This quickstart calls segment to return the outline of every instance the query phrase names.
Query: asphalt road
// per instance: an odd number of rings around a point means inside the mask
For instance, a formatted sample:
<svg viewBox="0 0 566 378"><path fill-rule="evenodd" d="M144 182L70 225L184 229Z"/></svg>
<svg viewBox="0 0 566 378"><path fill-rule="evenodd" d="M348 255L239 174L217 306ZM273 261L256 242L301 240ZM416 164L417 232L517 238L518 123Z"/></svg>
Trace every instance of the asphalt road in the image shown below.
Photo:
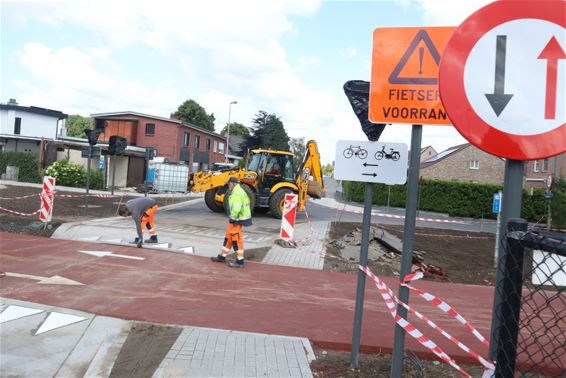
<svg viewBox="0 0 566 378"><path fill-rule="evenodd" d="M327 192L326 199L335 199L336 202L308 199L306 214L301 212L297 213L297 223L315 222L324 221L363 222L363 204L350 203L346 204L339 191L339 183L328 177L324 179ZM202 201L196 201L169 210L161 215L160 222L164 224L184 224L192 226L204 226L222 229L225 225L226 219L223 213L212 213ZM452 222L425 221L417 220L416 227L435 228L475 232L485 232L496 233L496 222L489 220L484 220L450 217L444 214L419 211L418 217ZM381 216L376 215L372 216L372 224L403 225L404 219L394 217L405 216L405 209L373 206L372 211L385 215ZM273 232L277 233L280 227L281 221L273 218L268 214L254 213L254 226L246 229L250 231L264 232L269 233Z"/></svg>

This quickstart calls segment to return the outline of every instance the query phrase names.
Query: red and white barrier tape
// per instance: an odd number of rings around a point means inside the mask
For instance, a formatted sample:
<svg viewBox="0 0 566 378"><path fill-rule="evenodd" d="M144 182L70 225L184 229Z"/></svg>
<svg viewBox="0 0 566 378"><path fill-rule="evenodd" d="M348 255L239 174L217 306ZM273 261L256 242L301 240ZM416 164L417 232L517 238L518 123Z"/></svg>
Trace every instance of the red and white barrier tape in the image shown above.
<svg viewBox="0 0 566 378"><path fill-rule="evenodd" d="M430 222L446 223L465 224L469 224L469 222L460 221L447 219L442 219L423 217L416 217L416 220ZM399 215L383 213L376 211L371 211L372 216L376 216L388 218L399 219L405 219L405 215ZM345 211L359 214L363 214L363 210L346 209L346 205L341 211ZM338 207L333 205L315 202L315 204L321 206L334 209L339 209Z"/></svg>
<svg viewBox="0 0 566 378"><path fill-rule="evenodd" d="M425 300L433 304L443 312L451 316L464 326L484 345L489 349L489 343L481 333L474 328L466 319L444 301L441 299L427 292L423 291L408 284L409 282L423 278L423 273L419 271L406 275L401 285L404 286L420 295Z"/></svg>
<svg viewBox="0 0 566 378"><path fill-rule="evenodd" d="M3 211L14 214L18 215L27 216L32 216L38 214L41 210L39 209L36 211L32 213L23 213L11 210L1 207L0 206L0 210Z"/></svg>
<svg viewBox="0 0 566 378"><path fill-rule="evenodd" d="M400 326L411 336L441 359L447 363L465 376L471 378L471 376L464 370L447 354L431 340L422 334L419 330L406 320L399 316L396 312L396 305L394 304L400 302L383 281L382 281L367 268L360 265L359 268L369 277L373 280L378 290L396 323Z"/></svg>
<svg viewBox="0 0 566 378"><path fill-rule="evenodd" d="M0 197L0 200L16 200L28 198L39 196L40 196L40 193L36 193L36 194L29 195L17 197L9 198Z"/></svg>
<svg viewBox="0 0 566 378"><path fill-rule="evenodd" d="M42 193L35 193L37 194L33 194L24 196L10 198L0 197L0 200L16 200L34 197L39 196L41 197ZM69 194L56 194L57 198L74 198L83 197L86 195L84 194L71 195ZM104 198L108 198L117 197L116 195L100 194L89 194L90 197ZM55 194L58 192L56 191L46 191L45 194L49 194L51 193Z"/></svg>

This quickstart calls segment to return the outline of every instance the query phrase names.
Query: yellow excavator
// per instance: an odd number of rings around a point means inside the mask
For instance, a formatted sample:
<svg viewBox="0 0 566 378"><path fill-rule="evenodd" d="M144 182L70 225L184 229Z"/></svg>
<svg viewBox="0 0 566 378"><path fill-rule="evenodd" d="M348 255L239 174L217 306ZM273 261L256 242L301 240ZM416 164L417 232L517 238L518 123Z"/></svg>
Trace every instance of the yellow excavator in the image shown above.
<svg viewBox="0 0 566 378"><path fill-rule="evenodd" d="M225 200L227 188L226 183L231 176L239 179L242 187L250 197L250 205L255 213L269 213L276 218L281 218L284 204L285 194L292 193L298 194L298 211L304 211L307 200L307 195L316 199L324 197L325 193L319 152L316 142L311 140L306 145L306 152L301 167L293 168L293 156L291 152L267 149L257 149L251 150L246 158L246 164L244 168L230 169L214 172L196 172L189 177L188 186L188 191L195 192L205 192L205 202L208 208L215 212L224 212L227 205Z"/></svg>

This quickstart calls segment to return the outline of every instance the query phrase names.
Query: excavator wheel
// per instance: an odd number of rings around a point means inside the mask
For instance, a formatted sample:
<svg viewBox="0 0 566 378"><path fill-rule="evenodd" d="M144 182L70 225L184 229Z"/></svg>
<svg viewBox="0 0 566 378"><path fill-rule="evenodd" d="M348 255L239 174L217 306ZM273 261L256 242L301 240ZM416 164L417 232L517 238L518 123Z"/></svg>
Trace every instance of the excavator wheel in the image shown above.
<svg viewBox="0 0 566 378"><path fill-rule="evenodd" d="M214 212L221 212L225 211L223 205L216 202L215 199L216 192L222 188L218 187L220 188L216 188L210 189L205 191L205 195L204 197L205 203L210 210Z"/></svg>
<svg viewBox="0 0 566 378"><path fill-rule="evenodd" d="M294 192L286 187L275 192L270 199L270 211L273 218L281 219L283 211L284 206L285 194L291 194Z"/></svg>

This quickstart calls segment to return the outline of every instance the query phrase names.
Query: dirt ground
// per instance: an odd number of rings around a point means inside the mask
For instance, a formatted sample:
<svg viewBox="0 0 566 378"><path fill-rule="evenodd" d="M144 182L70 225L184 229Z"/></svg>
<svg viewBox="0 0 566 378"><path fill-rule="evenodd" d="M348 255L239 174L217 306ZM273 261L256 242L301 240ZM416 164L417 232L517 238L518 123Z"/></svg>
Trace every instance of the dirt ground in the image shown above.
<svg viewBox="0 0 566 378"><path fill-rule="evenodd" d="M423 228L418 228L414 237L414 250L424 252L424 262L440 267L445 274L441 276L430 276L424 278L477 285L493 285L495 274L493 266L494 236L490 234ZM20 233L49 237L61 223L95 218L115 216L119 205L134 197L132 196L108 198L89 197L88 215L84 215L84 197L69 198L59 197L55 200L52 224L50 230L38 221L38 215L28 216L13 215L0 209L0 231ZM314 377L389 377L391 355L360 355L358 369L350 369L351 352L324 350L315 348L316 359L311 365ZM24 213L32 213L40 207L39 196L19 200L3 199L35 194L39 194L40 189L24 187L8 186L0 189L0 207ZM462 376L448 365L435 361L423 361L416 358L407 358L405 362L405 377L457 377ZM357 263L341 258L340 250L327 242L327 253L339 258L327 258L324 266L325 270L336 271L357 274ZM339 239L361 225L361 223L333 222L329 234L329 242L334 239ZM390 276L398 274L391 264L378 261L368 261L368 266L378 275ZM120 366L121 371L113 371L113 376L146 376L138 368L129 366L126 358ZM246 258L251 261L261 261L270 248L259 248L246 251ZM378 225L385 230L402 239L404 226ZM190 198L171 197L157 199L161 206L186 200ZM480 377L483 369L478 366L462 366L474 377ZM80 193L57 192L63 194L76 195ZM147 371L151 370L148 364Z"/></svg>
<svg viewBox="0 0 566 378"><path fill-rule="evenodd" d="M46 227L39 220L39 214L32 214L40 208L40 188L3 185L0 188L0 231L26 234L49 237L61 223L116 216L118 207L136 196L118 196L107 198L88 196L88 210L85 215L85 201L83 193L57 191L53 206L52 223ZM189 196L156 197L158 205L163 206L189 200ZM29 215L19 215L11 213L5 210L9 210ZM67 194L74 197L62 197ZM26 198L16 199L16 198L30 196Z"/></svg>

